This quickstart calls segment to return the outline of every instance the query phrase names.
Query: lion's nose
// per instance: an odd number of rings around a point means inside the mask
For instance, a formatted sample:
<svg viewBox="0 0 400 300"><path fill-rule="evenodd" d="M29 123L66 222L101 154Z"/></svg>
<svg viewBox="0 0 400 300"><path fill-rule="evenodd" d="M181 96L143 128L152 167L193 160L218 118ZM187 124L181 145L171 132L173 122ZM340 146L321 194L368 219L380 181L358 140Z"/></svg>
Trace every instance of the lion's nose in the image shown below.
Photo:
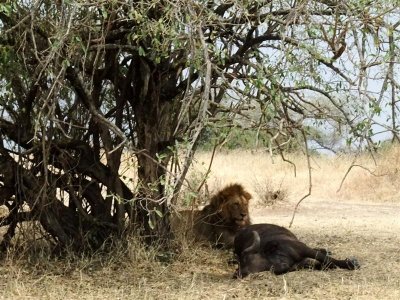
<svg viewBox="0 0 400 300"><path fill-rule="evenodd" d="M247 216L247 214L245 213L241 213L241 217L243 217L243 218Z"/></svg>

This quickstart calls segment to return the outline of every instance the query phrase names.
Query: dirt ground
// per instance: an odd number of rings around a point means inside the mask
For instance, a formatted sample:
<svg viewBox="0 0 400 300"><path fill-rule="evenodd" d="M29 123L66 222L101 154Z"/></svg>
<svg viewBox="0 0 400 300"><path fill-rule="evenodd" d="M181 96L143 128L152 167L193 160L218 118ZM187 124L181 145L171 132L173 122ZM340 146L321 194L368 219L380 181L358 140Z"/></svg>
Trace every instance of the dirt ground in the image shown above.
<svg viewBox="0 0 400 300"><path fill-rule="evenodd" d="M301 203L295 216L293 224L291 228L295 231L301 230L323 231L324 234L349 234L361 237L374 237L378 238L389 237L396 239L400 238L400 206L396 204L380 203L367 203L320 201L307 201L307 199ZM284 204L270 208L254 208L251 213L253 223L261 223L265 222L277 224L288 227L292 218L293 212L293 204Z"/></svg>

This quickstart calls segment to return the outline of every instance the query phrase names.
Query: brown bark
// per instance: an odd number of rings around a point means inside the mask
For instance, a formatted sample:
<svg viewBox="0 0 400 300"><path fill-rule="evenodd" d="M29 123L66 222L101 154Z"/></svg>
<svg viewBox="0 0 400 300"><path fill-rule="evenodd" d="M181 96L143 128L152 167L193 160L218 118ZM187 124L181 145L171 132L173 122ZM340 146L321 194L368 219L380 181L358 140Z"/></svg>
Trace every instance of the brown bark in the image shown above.
<svg viewBox="0 0 400 300"><path fill-rule="evenodd" d="M164 183L167 167L171 154L170 147L174 146L174 139L173 135L174 125L174 117L172 109L174 102L163 99L162 94L163 91L161 71L152 66L142 59L139 59L136 66L140 66L134 71L135 85L135 102L132 102L134 112L134 116L137 126L137 145L138 173L139 189L137 205L137 223L141 225L142 234L145 236L148 243L157 243L165 246L171 238L171 233L169 219L169 210L168 205L164 198L165 194Z"/></svg>

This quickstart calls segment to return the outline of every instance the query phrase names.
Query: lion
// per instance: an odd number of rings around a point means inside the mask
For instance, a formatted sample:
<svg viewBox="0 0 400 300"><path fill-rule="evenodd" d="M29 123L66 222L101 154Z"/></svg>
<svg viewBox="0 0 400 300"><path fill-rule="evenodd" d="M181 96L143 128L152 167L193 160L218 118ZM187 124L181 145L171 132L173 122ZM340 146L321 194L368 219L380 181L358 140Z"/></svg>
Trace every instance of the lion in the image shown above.
<svg viewBox="0 0 400 300"><path fill-rule="evenodd" d="M240 184L231 184L221 190L210 199L210 203L201 210L196 210L191 212L193 234L196 241L206 241L210 242L212 246L226 249L233 248L233 244L235 235L238 230L243 227L251 224L249 213L249 202L252 197Z"/></svg>

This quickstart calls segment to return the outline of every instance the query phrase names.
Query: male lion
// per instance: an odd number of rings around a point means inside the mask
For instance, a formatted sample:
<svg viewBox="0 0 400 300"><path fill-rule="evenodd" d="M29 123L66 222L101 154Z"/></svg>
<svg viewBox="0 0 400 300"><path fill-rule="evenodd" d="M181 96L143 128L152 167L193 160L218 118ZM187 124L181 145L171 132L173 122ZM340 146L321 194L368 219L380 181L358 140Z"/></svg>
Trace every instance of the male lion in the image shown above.
<svg viewBox="0 0 400 300"><path fill-rule="evenodd" d="M248 207L249 201L252 197L240 184L231 184L220 191L212 197L209 204L204 207L201 211L195 211L193 218L193 227L196 240L207 240L211 242L213 246L220 248L232 248L236 232L241 228L250 224L249 211Z"/></svg>

